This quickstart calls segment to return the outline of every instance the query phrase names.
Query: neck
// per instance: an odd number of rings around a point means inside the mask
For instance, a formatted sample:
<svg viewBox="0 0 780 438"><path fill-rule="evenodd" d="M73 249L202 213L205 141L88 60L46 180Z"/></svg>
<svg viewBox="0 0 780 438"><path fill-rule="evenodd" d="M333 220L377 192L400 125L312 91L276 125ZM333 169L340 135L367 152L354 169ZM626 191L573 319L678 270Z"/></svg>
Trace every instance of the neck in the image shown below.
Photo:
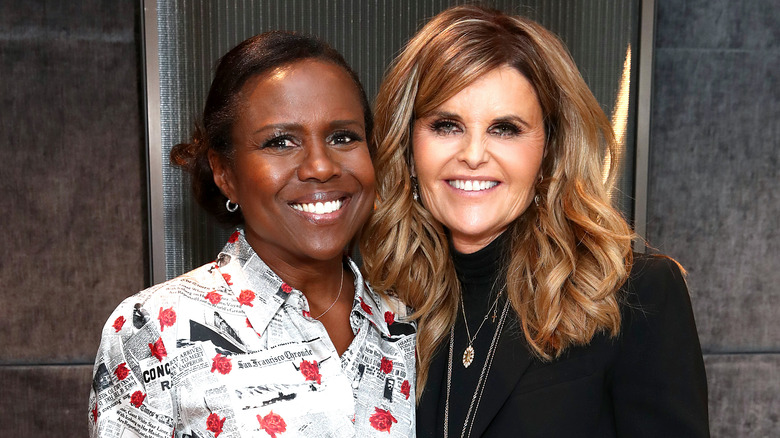
<svg viewBox="0 0 780 438"><path fill-rule="evenodd" d="M475 252L469 253L465 253L460 252L455 248L451 248L452 257L457 274L460 281L465 284L494 282L505 270L507 252L509 244L509 238L506 232L497 237L487 245Z"/></svg>

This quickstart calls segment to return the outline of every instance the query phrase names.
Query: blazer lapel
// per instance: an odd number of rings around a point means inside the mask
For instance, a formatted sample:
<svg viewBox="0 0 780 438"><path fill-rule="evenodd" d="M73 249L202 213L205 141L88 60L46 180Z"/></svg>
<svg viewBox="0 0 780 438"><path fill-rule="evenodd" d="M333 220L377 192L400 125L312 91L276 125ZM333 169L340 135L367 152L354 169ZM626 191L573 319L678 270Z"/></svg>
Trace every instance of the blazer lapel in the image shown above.
<svg viewBox="0 0 780 438"><path fill-rule="evenodd" d="M510 307L505 326L501 334L488 375L487 382L477 410L474 416L474 421L470 436L475 437L482 436L513 390L521 377L526 371L532 360L532 356L529 351L512 308Z"/></svg>

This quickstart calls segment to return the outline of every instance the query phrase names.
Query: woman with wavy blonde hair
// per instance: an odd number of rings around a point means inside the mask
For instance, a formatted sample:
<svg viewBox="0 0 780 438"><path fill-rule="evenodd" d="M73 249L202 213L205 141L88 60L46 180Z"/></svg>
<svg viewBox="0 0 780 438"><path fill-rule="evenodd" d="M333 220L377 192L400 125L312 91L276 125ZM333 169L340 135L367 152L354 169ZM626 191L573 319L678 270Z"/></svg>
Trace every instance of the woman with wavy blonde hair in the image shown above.
<svg viewBox="0 0 780 438"><path fill-rule="evenodd" d="M680 268L667 258L631 254L632 230L610 201L608 194L616 169L615 140L608 120L582 78L564 45L550 32L534 21L478 6L456 6L437 15L412 38L386 74L374 107L378 198L375 213L363 233L361 248L368 277L375 288L396 293L417 311L418 436L521 436L525 437L708 436L706 377L690 302ZM606 183L603 178L604 163L610 163Z"/></svg>

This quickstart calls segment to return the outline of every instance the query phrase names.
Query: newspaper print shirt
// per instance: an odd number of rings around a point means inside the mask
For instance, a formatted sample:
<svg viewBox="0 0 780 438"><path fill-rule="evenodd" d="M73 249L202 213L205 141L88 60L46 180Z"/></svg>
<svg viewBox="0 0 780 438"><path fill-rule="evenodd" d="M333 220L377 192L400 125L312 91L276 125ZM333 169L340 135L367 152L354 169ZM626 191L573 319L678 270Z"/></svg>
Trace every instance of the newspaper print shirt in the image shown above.
<svg viewBox="0 0 780 438"><path fill-rule="evenodd" d="M347 261L356 279L354 303L349 322L356 337L342 357L338 355L323 326L310 315L307 300L301 292L288 286L261 260L246 241L241 231L234 233L215 262L134 295L120 304L105 325L95 365L89 408L90 437L151 437L155 438L194 437L407 437L414 436L415 326L402 320L406 308L393 298L382 297L367 287L353 261Z"/></svg>

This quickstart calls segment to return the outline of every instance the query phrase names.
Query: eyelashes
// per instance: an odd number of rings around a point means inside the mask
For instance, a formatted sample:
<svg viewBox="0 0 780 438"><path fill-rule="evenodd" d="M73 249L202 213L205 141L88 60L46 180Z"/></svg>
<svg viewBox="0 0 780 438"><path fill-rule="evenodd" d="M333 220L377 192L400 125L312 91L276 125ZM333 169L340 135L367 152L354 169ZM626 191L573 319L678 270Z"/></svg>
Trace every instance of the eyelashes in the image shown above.
<svg viewBox="0 0 780 438"><path fill-rule="evenodd" d="M259 149L266 149L280 151L303 145L299 138L291 134L283 132L275 132L267 138L256 144ZM352 130L337 130L327 136L324 140L329 146L338 146L349 145L364 141L364 136Z"/></svg>
<svg viewBox="0 0 780 438"><path fill-rule="evenodd" d="M435 120L429 124L429 129L436 133L440 135L448 135L457 133L462 132L462 128L453 120L444 119L442 120Z"/></svg>
<svg viewBox="0 0 780 438"><path fill-rule="evenodd" d="M464 127L457 121L449 119L436 119L428 124L428 129L439 135L444 136L459 134L464 132ZM520 126L510 121L499 121L488 127L487 132L492 135L502 138L509 138L519 135L524 132Z"/></svg>
<svg viewBox="0 0 780 438"><path fill-rule="evenodd" d="M278 133L274 133L272 136L265 140L259 145L260 149L268 149L281 150L296 146L291 136L287 134Z"/></svg>
<svg viewBox="0 0 780 438"><path fill-rule="evenodd" d="M339 130L330 135L326 140L330 144L334 145L345 144L349 144L357 142L361 142L365 139L361 135L356 132L349 130Z"/></svg>
<svg viewBox="0 0 780 438"><path fill-rule="evenodd" d="M522 131L519 126L509 122L502 122L494 125L490 127L489 132L490 132L501 137L512 137L520 134Z"/></svg>

